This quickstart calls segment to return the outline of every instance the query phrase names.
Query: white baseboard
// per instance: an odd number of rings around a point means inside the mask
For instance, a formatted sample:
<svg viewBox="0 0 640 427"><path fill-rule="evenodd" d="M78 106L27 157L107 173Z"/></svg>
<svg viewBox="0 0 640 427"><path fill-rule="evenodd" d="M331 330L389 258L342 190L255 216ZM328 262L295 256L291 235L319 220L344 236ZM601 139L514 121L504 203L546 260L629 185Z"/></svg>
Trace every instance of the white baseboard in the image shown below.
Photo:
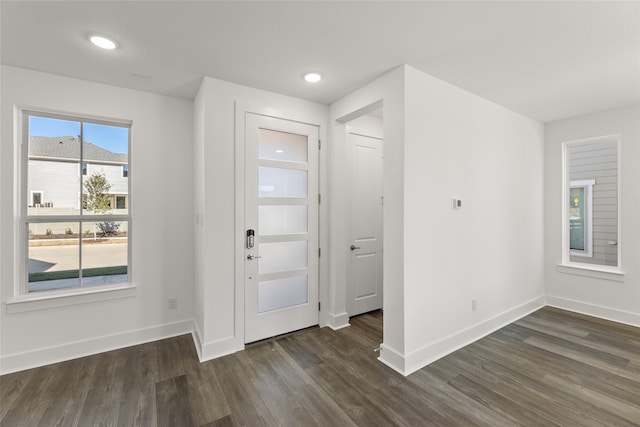
<svg viewBox="0 0 640 427"><path fill-rule="evenodd" d="M350 326L348 313L345 312L337 315L328 313L326 317L326 325L321 326L327 326L334 330L342 329L342 328Z"/></svg>
<svg viewBox="0 0 640 427"><path fill-rule="evenodd" d="M229 337L214 342L202 343L198 353L200 362L203 362L234 353L245 349L244 344L240 342L236 337Z"/></svg>
<svg viewBox="0 0 640 427"><path fill-rule="evenodd" d="M429 344L404 356L402 362L395 361L394 365L405 367L402 371L395 368L399 372L406 376L463 347L470 344L515 321L545 306L545 297L541 296L490 318L435 342ZM383 354L381 349L381 359Z"/></svg>
<svg viewBox="0 0 640 427"><path fill-rule="evenodd" d="M397 351L386 345L383 342L380 346L380 355L377 359L392 369L401 374L404 375L405 369L405 359L403 355Z"/></svg>
<svg viewBox="0 0 640 427"><path fill-rule="evenodd" d="M552 296L546 296L547 305L558 308L583 314L633 326L640 327L640 314L628 312L616 309L578 301Z"/></svg>
<svg viewBox="0 0 640 427"><path fill-rule="evenodd" d="M168 324L160 325L128 331L121 333L109 335L47 347L25 352L6 355L0 359L0 374L6 374L69 360L113 350L185 334L193 332L194 323L191 319Z"/></svg>

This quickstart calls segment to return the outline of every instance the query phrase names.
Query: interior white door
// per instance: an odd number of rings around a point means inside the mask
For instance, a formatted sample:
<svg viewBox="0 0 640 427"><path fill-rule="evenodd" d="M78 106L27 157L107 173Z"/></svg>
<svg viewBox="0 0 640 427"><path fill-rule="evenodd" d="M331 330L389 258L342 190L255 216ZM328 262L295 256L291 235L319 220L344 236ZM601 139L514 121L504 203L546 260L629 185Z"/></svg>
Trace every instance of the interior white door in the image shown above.
<svg viewBox="0 0 640 427"><path fill-rule="evenodd" d="M247 113L245 126L245 343L251 342L318 324L318 127L282 119Z"/></svg>
<svg viewBox="0 0 640 427"><path fill-rule="evenodd" d="M382 205L383 143L381 139L348 132L346 141L351 145L352 163L351 196L351 216L350 277L348 289L347 308L348 314L351 316L382 308L383 304L383 282L382 269L383 245L382 238L383 216Z"/></svg>

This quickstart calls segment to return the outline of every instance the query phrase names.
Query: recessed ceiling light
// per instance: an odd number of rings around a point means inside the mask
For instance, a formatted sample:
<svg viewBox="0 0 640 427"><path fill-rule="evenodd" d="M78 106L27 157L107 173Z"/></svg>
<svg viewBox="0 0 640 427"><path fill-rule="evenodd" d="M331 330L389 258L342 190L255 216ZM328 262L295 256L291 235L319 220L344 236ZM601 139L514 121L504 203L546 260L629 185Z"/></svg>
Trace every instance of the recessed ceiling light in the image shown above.
<svg viewBox="0 0 640 427"><path fill-rule="evenodd" d="M101 48L109 50L115 49L117 45L116 44L115 42L107 38L101 36L95 35L91 36L90 36L89 40L95 45Z"/></svg>
<svg viewBox="0 0 640 427"><path fill-rule="evenodd" d="M321 75L317 73L307 73L304 77L305 81L312 83L315 83L321 80Z"/></svg>
<svg viewBox="0 0 640 427"><path fill-rule="evenodd" d="M279 149L274 152L278 153L284 153L284 150Z"/></svg>

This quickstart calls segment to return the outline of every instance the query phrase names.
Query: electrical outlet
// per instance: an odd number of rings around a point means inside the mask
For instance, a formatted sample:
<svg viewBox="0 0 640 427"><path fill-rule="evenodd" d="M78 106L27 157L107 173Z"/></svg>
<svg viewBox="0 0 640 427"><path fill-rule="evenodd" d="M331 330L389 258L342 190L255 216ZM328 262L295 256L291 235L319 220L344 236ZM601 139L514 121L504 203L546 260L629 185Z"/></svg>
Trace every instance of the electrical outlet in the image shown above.
<svg viewBox="0 0 640 427"><path fill-rule="evenodd" d="M173 309L177 309L178 305L178 302L176 297L172 297L168 299L168 309L173 310Z"/></svg>
<svg viewBox="0 0 640 427"><path fill-rule="evenodd" d="M472 299L471 302L471 310L473 311L477 311L477 299Z"/></svg>

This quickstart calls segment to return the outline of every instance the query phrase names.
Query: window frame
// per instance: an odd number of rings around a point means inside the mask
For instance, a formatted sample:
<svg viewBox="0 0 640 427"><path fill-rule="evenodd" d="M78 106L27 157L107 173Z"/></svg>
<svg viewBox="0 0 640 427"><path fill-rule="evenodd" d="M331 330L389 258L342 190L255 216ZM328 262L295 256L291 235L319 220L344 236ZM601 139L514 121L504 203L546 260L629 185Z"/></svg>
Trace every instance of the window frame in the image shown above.
<svg viewBox="0 0 640 427"><path fill-rule="evenodd" d="M42 308L42 300L56 299L55 307L77 303L67 297L80 296L81 301L87 300L87 294L95 294L102 299L107 298L104 293L113 290L128 296L133 288L132 244L133 236L132 210L128 209L127 214L91 215L48 215L28 216L28 203L31 195L28 189L29 135L29 116L62 120L81 122L81 132L80 139L82 140L82 124L86 123L128 128L127 155L127 163L131 163L131 138L133 122L129 120L96 117L84 114L53 112L41 109L25 108L16 108L17 116L17 133L19 148L18 175L18 194L16 198L17 208L16 246L15 273L14 297L7 304L36 302L34 309ZM33 292L28 291L29 227L29 223L62 223L67 222L90 223L99 219L113 221L127 221L127 281L110 284L83 286L81 278L78 287L74 287ZM127 184L127 194L131 196L132 182L129 178ZM82 184L82 166L85 162L80 158L81 180ZM80 188L80 204L82 205L82 188ZM18 312L24 309L11 309Z"/></svg>
<svg viewBox="0 0 640 427"><path fill-rule="evenodd" d="M621 216L622 208L621 137L620 133L589 138L562 142L562 232L561 247L562 259L558 270L567 273L582 274L578 270L589 270L595 274L601 273L610 275L602 278L614 280L619 280L624 274L622 263L622 227ZM590 144L614 140L616 144L617 170L617 227L617 263L616 267L599 264L583 263L576 261L571 261L570 257L578 255L570 249L570 222L569 201L571 185L570 174L570 147ZM592 224L592 211L590 218ZM591 248L593 243L593 239L591 239Z"/></svg>

